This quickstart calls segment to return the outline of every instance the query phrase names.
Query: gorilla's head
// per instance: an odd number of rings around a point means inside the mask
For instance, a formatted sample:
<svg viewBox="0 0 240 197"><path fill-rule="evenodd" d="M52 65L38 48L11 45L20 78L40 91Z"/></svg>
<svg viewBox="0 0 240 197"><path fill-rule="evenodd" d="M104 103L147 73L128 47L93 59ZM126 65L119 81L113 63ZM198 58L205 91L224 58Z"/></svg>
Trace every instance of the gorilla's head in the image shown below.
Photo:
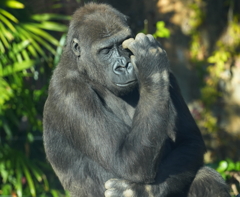
<svg viewBox="0 0 240 197"><path fill-rule="evenodd" d="M132 63L130 61L131 52L122 48L122 42L132 36L132 32L127 24L127 17L122 14L110 6L105 4L98 4L90 3L79 9L74 14L70 26L68 34L66 50L71 52L72 56L76 61L80 72L86 75L90 79L104 86L116 95L124 95L136 88L137 84L137 80Z"/></svg>

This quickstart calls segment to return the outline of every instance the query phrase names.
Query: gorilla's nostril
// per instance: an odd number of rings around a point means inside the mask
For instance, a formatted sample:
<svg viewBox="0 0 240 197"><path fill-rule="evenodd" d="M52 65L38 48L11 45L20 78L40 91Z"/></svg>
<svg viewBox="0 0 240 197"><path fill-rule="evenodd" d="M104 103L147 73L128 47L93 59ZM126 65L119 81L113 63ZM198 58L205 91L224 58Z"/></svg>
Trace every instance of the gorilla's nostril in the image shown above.
<svg viewBox="0 0 240 197"><path fill-rule="evenodd" d="M126 66L118 65L120 66L117 66L115 70L119 71L127 69L126 68Z"/></svg>
<svg viewBox="0 0 240 197"><path fill-rule="evenodd" d="M133 65L130 63L128 63L126 67L127 67L127 71L128 70L133 68Z"/></svg>
<svg viewBox="0 0 240 197"><path fill-rule="evenodd" d="M133 65L130 63L128 63L126 67L127 69L128 74L129 73L133 71Z"/></svg>
<svg viewBox="0 0 240 197"><path fill-rule="evenodd" d="M126 73L126 66L118 65L116 65L113 69L114 73L120 75L124 73L125 71Z"/></svg>

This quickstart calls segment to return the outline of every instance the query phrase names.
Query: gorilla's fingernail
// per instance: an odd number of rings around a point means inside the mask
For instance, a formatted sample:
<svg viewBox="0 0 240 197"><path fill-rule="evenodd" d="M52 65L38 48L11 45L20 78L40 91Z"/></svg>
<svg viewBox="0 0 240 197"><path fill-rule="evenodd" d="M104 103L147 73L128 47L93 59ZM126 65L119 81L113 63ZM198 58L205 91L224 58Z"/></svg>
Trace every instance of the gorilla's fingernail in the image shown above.
<svg viewBox="0 0 240 197"><path fill-rule="evenodd" d="M112 185L112 182L111 181L107 181L105 184L105 189L110 189Z"/></svg>
<svg viewBox="0 0 240 197"><path fill-rule="evenodd" d="M138 33L135 38L137 41L137 39L141 39L145 37L146 35L143 33Z"/></svg>
<svg viewBox="0 0 240 197"><path fill-rule="evenodd" d="M111 197L112 195L112 191L111 190L107 190L107 192L106 190L104 194L105 196L106 197Z"/></svg>
<svg viewBox="0 0 240 197"><path fill-rule="evenodd" d="M134 193L134 191L130 189L127 189L127 190L123 192L124 197L131 197L135 196Z"/></svg>
<svg viewBox="0 0 240 197"><path fill-rule="evenodd" d="M135 40L132 38L130 38L126 40L122 43L122 47L125 49L128 48L129 44Z"/></svg>

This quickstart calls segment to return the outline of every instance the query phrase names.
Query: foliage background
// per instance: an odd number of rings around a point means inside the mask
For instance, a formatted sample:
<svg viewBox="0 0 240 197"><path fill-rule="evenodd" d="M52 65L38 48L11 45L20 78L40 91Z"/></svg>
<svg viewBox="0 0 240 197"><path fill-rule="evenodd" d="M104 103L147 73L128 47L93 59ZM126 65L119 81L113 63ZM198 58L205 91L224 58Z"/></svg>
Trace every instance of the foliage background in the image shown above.
<svg viewBox="0 0 240 197"><path fill-rule="evenodd" d="M150 0L98 0L112 5L130 17L130 25L135 33L140 31L153 34L162 43L168 54L173 71L178 79L184 97L203 134L208 150L205 156L206 165L210 165L219 171L229 184L233 196L239 193L240 171L240 88L240 2L236 0ZM42 141L42 111L47 95L48 83L53 69L58 63L66 37L67 26L71 15L76 8L89 1L71 0L0 0L0 7L0 196L25 197L35 196L46 197L59 197L68 195L62 188L45 158Z"/></svg>

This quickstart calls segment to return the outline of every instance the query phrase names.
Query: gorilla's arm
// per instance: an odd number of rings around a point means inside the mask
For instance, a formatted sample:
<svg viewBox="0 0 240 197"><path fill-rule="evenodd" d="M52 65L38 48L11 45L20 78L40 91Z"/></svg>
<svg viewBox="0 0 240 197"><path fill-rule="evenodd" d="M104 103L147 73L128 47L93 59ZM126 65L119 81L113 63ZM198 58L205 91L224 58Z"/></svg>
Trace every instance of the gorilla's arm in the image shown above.
<svg viewBox="0 0 240 197"><path fill-rule="evenodd" d="M172 144L172 151L168 153L164 159L159 161L159 165L155 183L147 186L148 191L150 189L154 196L159 196L163 197L172 194L181 194L182 191L187 191L186 188L189 187L197 171L203 165L203 155L205 151L205 146L199 130L188 109L182 97L175 78L171 72L169 75L170 85L168 90L170 94L168 106L173 106L174 110L171 110L171 113L166 115L165 117L169 125L173 126L170 128L161 128L164 130L160 130L160 133L167 130L169 136L174 136L175 134L176 139ZM123 45L131 50L136 57L132 58L135 65L139 71L139 75L141 75L142 64L147 64L148 61L144 61L143 55L139 54L142 49L148 57L153 50L151 45L155 41L150 42L148 46L144 45L146 37L153 39L151 36L137 35L136 39L127 41ZM135 185L130 183L131 187L127 186L129 184L116 184L117 180L110 180L104 185L110 192L105 193L106 197L115 196L111 189L116 188L123 189L122 185L125 185L127 189L136 187L134 192L138 192L139 188L144 186ZM154 59L157 62L161 62L160 67L164 66L156 55ZM166 94L164 91L159 97ZM155 65L151 62L153 67ZM163 75L162 71L161 75Z"/></svg>
<svg viewBox="0 0 240 197"><path fill-rule="evenodd" d="M163 197L167 196L171 194L181 196L179 195L187 196L181 192L188 191L188 187L189 187L199 168L202 166L203 156L205 149L204 142L203 142L198 129L182 97L175 78L170 72L170 77L171 87L170 85L171 102L175 107L175 112L178 117L176 128L176 140L174 143L172 152L167 153L167 156L162 160L159 163L157 175L154 183L150 184L134 184L128 180L112 179L106 182L105 186L106 190L105 195L107 197L113 197L117 194L123 194L124 192L131 191L134 195L139 196L146 196Z"/></svg>
<svg viewBox="0 0 240 197"><path fill-rule="evenodd" d="M182 97L176 80L174 76L170 73L170 78L171 84L170 89L171 101L175 108L178 119L176 123L176 141L174 144L173 149L164 160L161 161L158 169L158 173L156 179L156 183L152 188L158 195L155 196L166 196L172 193L180 195L184 191L188 191L187 189L190 185L197 172L203 164L203 157L205 150L205 146L199 130L188 109Z"/></svg>

